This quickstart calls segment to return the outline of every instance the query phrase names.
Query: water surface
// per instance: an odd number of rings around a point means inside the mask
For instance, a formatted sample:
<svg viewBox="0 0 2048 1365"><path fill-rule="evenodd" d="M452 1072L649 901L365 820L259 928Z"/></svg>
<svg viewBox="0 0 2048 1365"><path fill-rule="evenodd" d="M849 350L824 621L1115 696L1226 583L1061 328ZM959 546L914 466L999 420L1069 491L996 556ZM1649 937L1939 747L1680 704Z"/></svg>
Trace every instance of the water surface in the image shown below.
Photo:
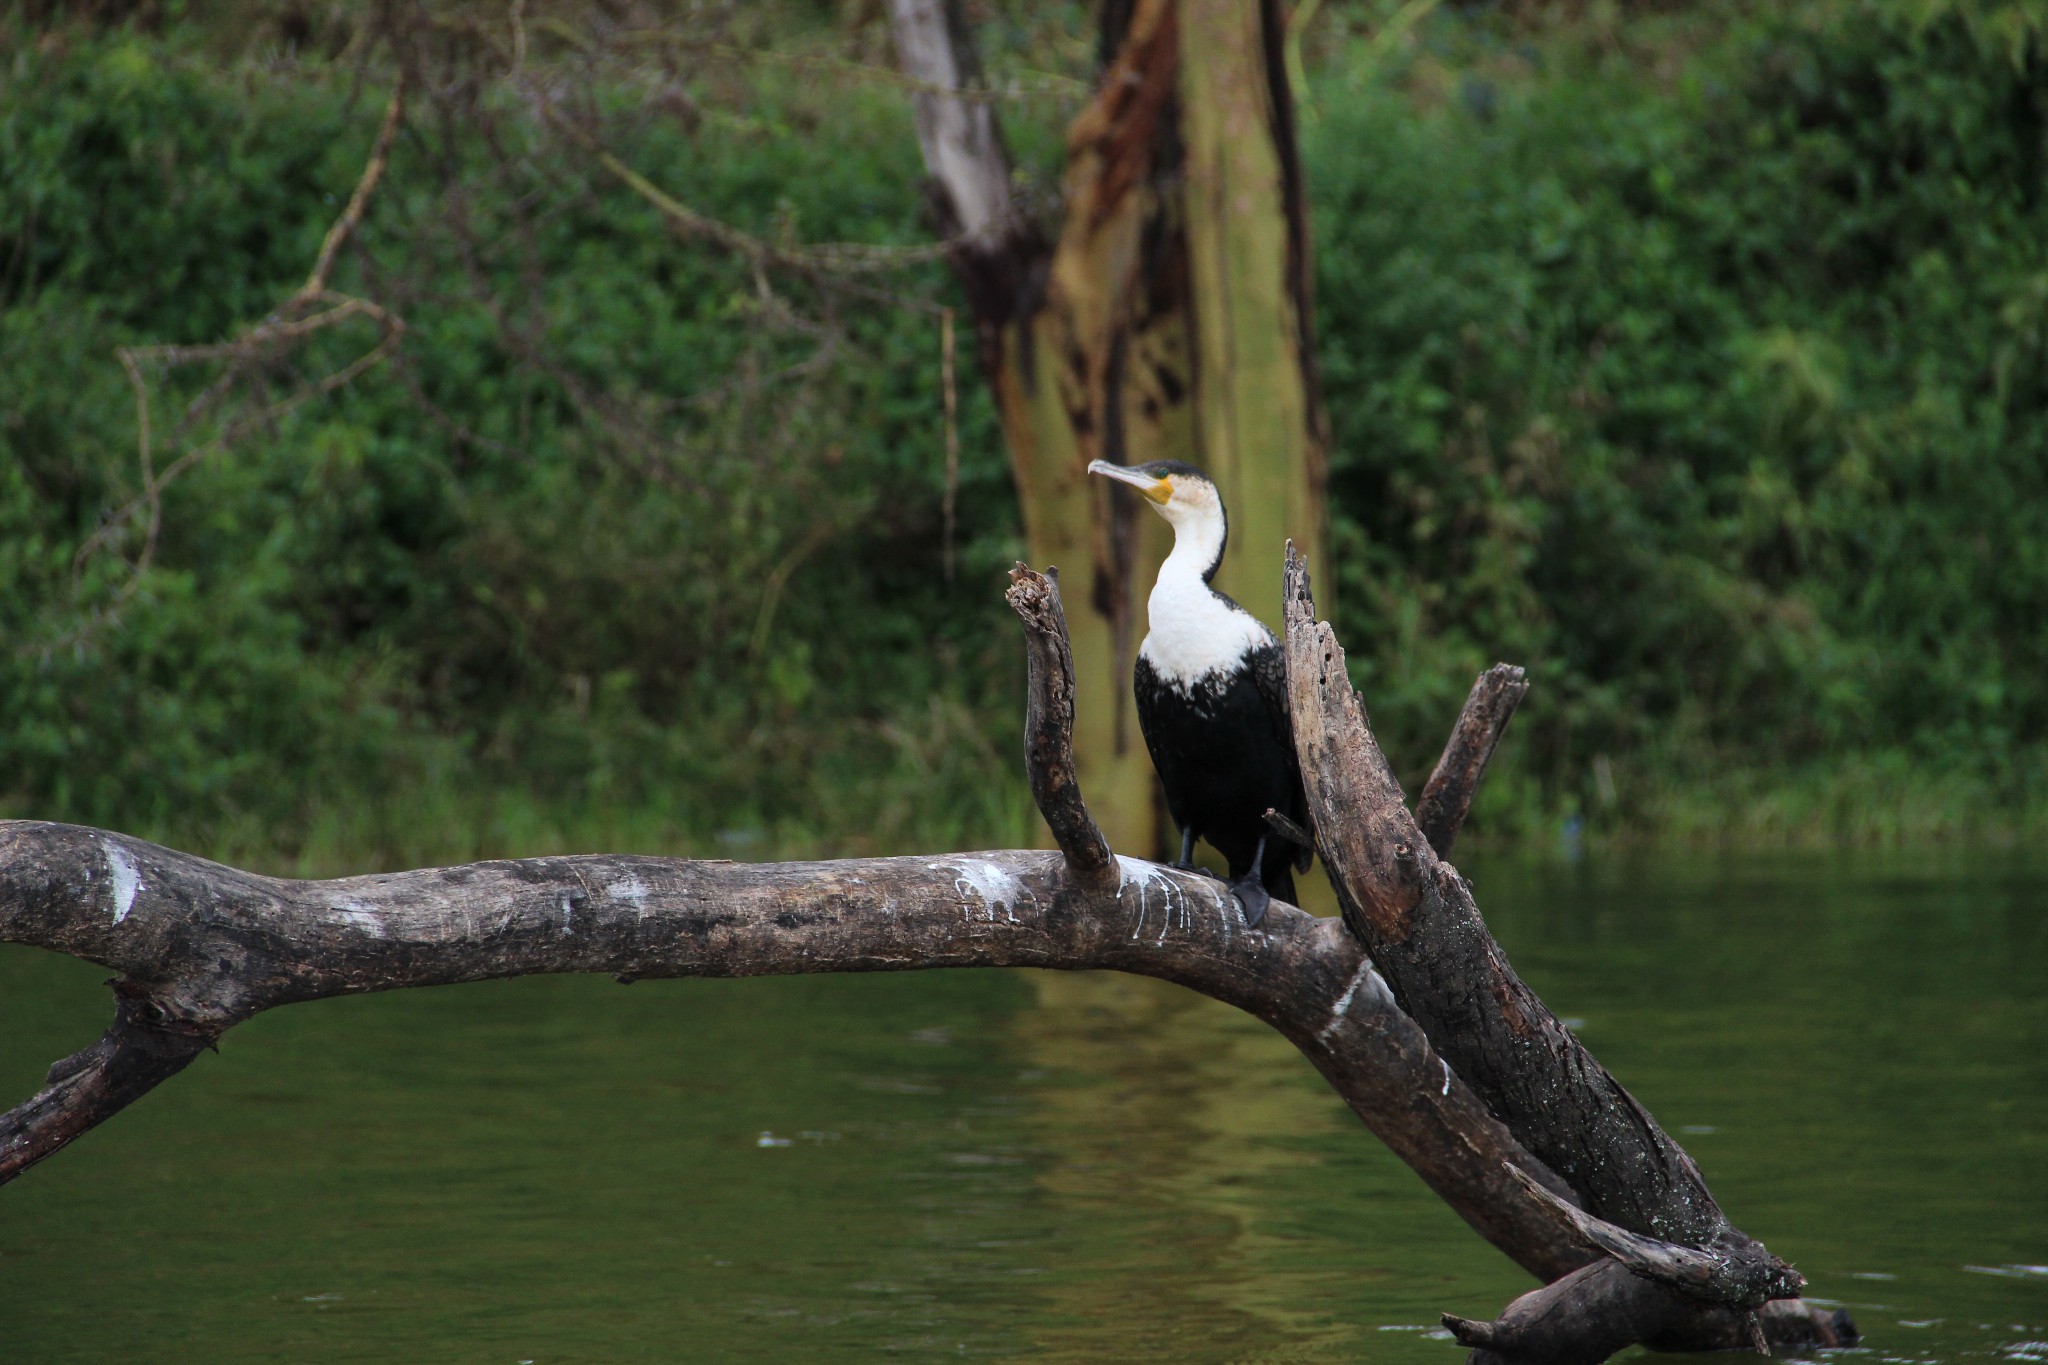
<svg viewBox="0 0 2048 1365"><path fill-rule="evenodd" d="M557 1361L921 1359L1456 1362L1463 1353L1432 1329L1440 1311L1486 1316L1531 1284L1375 1143L1287 1044L1252 1020L1176 988L1118 975L960 971L730 982L539 978L317 1003L259 1016L185 1074L0 1193L0 1361ZM2015 854L1594 857L1573 866L1473 856L1465 867L1518 968L1695 1155L1731 1216L1807 1273L1814 1295L1850 1305L1869 1337L1857 1360L2048 1362L2048 863ZM97 1035L110 1013L100 968L0 946L0 1097L25 1096L50 1061Z"/></svg>

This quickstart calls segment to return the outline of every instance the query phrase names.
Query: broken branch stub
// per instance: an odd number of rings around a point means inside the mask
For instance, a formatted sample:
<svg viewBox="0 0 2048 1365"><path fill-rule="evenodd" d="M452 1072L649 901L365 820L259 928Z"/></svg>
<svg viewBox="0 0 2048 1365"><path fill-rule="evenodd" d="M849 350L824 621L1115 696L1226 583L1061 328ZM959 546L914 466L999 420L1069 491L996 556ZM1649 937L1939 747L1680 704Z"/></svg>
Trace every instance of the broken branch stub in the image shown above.
<svg viewBox="0 0 2048 1365"><path fill-rule="evenodd" d="M1023 624L1027 649L1026 768L1034 799L1065 858L1070 872L1085 884L1099 888L1116 882L1118 874L1108 842L1088 810L1080 790L1073 751L1075 680L1056 567L1041 575L1020 562L1011 570L1006 599Z"/></svg>
<svg viewBox="0 0 2048 1365"><path fill-rule="evenodd" d="M1284 604L1293 725L1319 847L1345 916L1404 1009L1517 1138L1573 1187L1595 1219L1648 1239L1704 1252L1703 1260L1644 1254L1632 1268L1699 1300L1745 1308L1798 1294L1803 1278L1726 1220L1691 1160L1517 976L1484 924L1465 880L1436 854L1409 809L1350 684L1342 651L1329 624L1317 624L1305 563L1289 546Z"/></svg>
<svg viewBox="0 0 2048 1365"><path fill-rule="evenodd" d="M1497 744L1529 686L1522 668L1502 663L1485 671L1475 682L1435 768L1415 804L1415 820L1438 857L1446 860Z"/></svg>

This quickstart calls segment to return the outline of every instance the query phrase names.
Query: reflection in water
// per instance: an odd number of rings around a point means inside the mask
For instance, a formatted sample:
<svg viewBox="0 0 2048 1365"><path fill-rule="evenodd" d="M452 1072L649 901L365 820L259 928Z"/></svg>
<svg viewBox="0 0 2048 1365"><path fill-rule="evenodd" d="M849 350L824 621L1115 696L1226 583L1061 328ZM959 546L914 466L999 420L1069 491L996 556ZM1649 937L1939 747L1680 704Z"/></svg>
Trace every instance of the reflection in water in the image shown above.
<svg viewBox="0 0 2048 1365"><path fill-rule="evenodd" d="M1529 1284L1385 1152L1280 1038L1239 1013L1161 983L1106 974L937 972L722 982L537 979L312 1004L261 1016L156 1094L0 1193L0 1359L13 1360L836 1360L911 1359L1456 1362L1462 1353L1429 1333L1440 1311L1488 1315ZM2048 1360L2048 913L2048 865L2011 856L1603 858L1578 865L1467 859L1488 915L1523 974L1692 1151L1736 1220L1801 1266L1818 1295L1852 1305L1874 1361ZM0 947L0 1097L28 1094L50 1061L98 1035L108 1016L103 969Z"/></svg>
<svg viewBox="0 0 2048 1365"><path fill-rule="evenodd" d="M1028 1118L1046 1154L1036 1176L1065 1227L1062 1274L1046 1288L1049 1322L1033 1332L1036 1359L1098 1359L1106 1320L1128 1341L1148 1343L1164 1358L1243 1358L1275 1344L1335 1346L1354 1339L1354 1329L1305 1302L1299 1278L1278 1284L1269 1271L1287 1259L1342 1260L1342 1249L1294 1242L1280 1234L1265 1200L1276 1176L1321 1164L1292 1140L1356 1123L1325 1087L1303 1084L1304 1063L1291 1044L1247 1016L1173 985L1113 973L1036 973L1037 1005L1016 1015L1012 1028L1022 1057L1063 1082L1042 1087Z"/></svg>

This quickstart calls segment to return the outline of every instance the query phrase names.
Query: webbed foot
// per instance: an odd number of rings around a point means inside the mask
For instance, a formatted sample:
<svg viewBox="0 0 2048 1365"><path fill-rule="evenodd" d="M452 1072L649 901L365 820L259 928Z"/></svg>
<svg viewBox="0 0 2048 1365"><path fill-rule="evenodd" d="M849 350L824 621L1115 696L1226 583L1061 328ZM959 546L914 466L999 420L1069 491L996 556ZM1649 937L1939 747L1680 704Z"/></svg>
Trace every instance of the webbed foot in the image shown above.
<svg viewBox="0 0 2048 1365"><path fill-rule="evenodd" d="M1271 899L1256 868L1244 878L1227 883L1240 903L1246 927L1256 927L1264 920Z"/></svg>

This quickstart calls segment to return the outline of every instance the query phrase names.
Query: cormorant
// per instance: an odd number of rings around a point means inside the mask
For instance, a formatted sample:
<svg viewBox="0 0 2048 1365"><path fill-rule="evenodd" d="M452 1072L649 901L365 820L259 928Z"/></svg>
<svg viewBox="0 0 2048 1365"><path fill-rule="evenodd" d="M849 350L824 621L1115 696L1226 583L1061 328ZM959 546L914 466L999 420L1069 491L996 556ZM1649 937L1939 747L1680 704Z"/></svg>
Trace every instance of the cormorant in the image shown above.
<svg viewBox="0 0 2048 1365"><path fill-rule="evenodd" d="M1148 602L1149 629L1139 651L1133 680L1138 719L1182 842L1177 867L1191 867L1194 841L1205 837L1228 861L1231 883L1252 925L1262 921L1270 895L1294 902L1292 867L1306 871L1311 853L1270 830L1263 816L1271 808L1305 830L1310 823L1291 732L1282 649L1270 630L1211 584L1225 553L1228 520L1215 483L1191 465L1169 461L1126 467L1095 459L1088 470L1138 488L1174 529L1174 547L1160 569Z"/></svg>

